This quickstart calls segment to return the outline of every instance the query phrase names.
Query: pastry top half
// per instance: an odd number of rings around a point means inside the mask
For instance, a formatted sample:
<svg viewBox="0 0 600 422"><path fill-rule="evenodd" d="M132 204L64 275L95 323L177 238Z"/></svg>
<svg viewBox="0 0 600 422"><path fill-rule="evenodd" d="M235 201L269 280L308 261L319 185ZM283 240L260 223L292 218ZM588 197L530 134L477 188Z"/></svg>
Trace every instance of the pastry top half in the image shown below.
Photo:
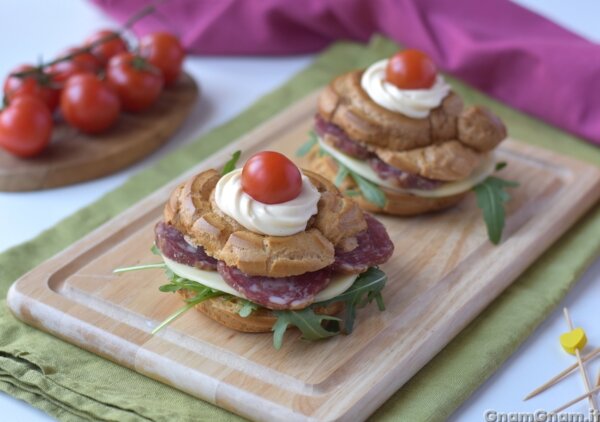
<svg viewBox="0 0 600 422"><path fill-rule="evenodd" d="M349 138L363 146L378 156L384 162L402 171L438 181L455 181L465 179L480 165L487 153L495 148L507 135L506 128L501 120L489 110L480 106L465 107L459 95L450 91L438 107L433 109L426 118L412 118L398 112L388 110L374 102L361 86L362 69L341 75L334 79L321 93L318 100L318 117L326 122L342 129ZM330 135L326 134L322 136L327 143Z"/></svg>
<svg viewBox="0 0 600 422"><path fill-rule="evenodd" d="M260 234L246 229L235 220L222 212L215 202L215 188L221 176L219 172L212 170L207 170L193 177L176 188L171 195L164 209L164 221L184 234L189 242L202 247L208 255L224 263L228 266L237 268L245 274L273 277L286 277L319 270L334 263L336 251L348 251L354 249L357 245L356 235L366 230L367 224L362 210L351 200L343 197L332 183L315 173L304 170L303 172L320 193L317 214L311 217L304 231L288 236L272 236Z"/></svg>

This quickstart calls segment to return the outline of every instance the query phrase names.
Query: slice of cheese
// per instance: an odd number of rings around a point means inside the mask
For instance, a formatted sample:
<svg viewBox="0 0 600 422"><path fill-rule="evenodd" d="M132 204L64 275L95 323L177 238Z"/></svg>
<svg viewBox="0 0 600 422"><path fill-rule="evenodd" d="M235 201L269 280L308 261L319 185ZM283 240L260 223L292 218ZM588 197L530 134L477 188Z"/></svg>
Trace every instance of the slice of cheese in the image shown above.
<svg viewBox="0 0 600 422"><path fill-rule="evenodd" d="M203 270L176 262L168 258L163 256L163 259L167 267L173 271L177 275L183 278L197 282L212 289L217 290L239 297L246 299L245 296L228 285L216 271L207 271ZM334 298L347 290L351 287L357 278L359 274L353 274L349 275L343 274L335 276L328 286L316 295L315 302L320 302Z"/></svg>
<svg viewBox="0 0 600 422"><path fill-rule="evenodd" d="M468 191L493 173L495 166L495 162L493 154L489 154L483 161L480 166L475 169L469 178L459 181L445 183L438 188L429 190L415 189L403 189L399 188L389 181L381 178L371 167L367 162L355 158L343 153L329 145L319 138L319 146L326 152L334 157L339 162L353 172L374 183L391 191L411 194L422 197L435 198L450 196Z"/></svg>

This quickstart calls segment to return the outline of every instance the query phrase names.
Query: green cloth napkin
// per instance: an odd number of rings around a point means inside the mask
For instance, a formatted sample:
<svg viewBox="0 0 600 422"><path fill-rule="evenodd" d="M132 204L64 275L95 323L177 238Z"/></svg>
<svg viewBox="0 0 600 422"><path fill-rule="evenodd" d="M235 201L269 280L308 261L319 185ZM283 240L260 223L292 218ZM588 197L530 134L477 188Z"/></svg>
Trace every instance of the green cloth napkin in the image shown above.
<svg viewBox="0 0 600 422"><path fill-rule="evenodd" d="M600 209L595 208L552 247L488 308L409 382L396 393L372 416L372 420L417 421L444 420L488 377L508 358L558 303L595 255L600 243ZM168 421L235 420L240 418L228 412L112 363L19 322L9 313L4 300L0 304L0 390L26 401L61 420L139 421L144 420ZM337 43L317 57L314 63L277 90L261 99L239 116L193 143L169 155L153 166L138 173L122 186L31 240L0 255L0 297L4 297L11 283L25 272L50 257L225 145L342 72L367 65L394 52L398 46L378 36L368 46L351 43ZM451 83L467 102L487 105L504 119L513 137L583 159L600 165L600 151L571 136L498 103L452 78Z"/></svg>

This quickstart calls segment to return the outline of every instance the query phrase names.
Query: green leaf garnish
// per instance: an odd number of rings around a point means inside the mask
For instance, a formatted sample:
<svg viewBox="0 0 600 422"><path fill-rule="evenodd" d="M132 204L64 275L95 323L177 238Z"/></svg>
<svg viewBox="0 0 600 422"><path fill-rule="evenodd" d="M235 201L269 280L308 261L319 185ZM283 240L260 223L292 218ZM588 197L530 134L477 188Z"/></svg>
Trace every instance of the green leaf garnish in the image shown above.
<svg viewBox="0 0 600 422"><path fill-rule="evenodd" d="M501 170L507 166L509 164L506 162L497 162L495 166L495 170L496 172Z"/></svg>
<svg viewBox="0 0 600 422"><path fill-rule="evenodd" d="M163 321L156 327L151 331L152 336L173 322L188 311L193 308L196 304L201 303L201 299L197 303L191 302L180 308Z"/></svg>
<svg viewBox="0 0 600 422"><path fill-rule="evenodd" d="M333 159L338 164L338 172L334 182L336 186L339 186L343 181L345 177L349 175L355 182L362 195L365 199L381 208L385 207L387 200L384 193L377 185L361 176L347 167L333 156L320 148L319 153L323 155L327 155ZM355 191L351 191L349 190L344 193L349 196L355 196L359 194Z"/></svg>
<svg viewBox="0 0 600 422"><path fill-rule="evenodd" d="M246 318L251 315L252 312L258 309L258 305L252 302L247 300L241 299L243 302L243 304L241 308L238 312L238 313L241 317Z"/></svg>
<svg viewBox="0 0 600 422"><path fill-rule="evenodd" d="M285 332L289 326L295 326L301 331L303 339L312 341L330 337L342 333L348 333L352 332L357 309L365 306L374 300L377 304L380 311L385 309L381 292L387 280L387 275L377 268L372 267L358 277L354 284L345 292L329 300L313 304L308 308L298 311L276 311L277 320L273 328L274 335L273 342L275 348L280 350ZM340 317L335 317L314 313L315 308L324 307L337 302L344 302L344 311ZM322 323L336 322L335 327L324 327Z"/></svg>
<svg viewBox="0 0 600 422"><path fill-rule="evenodd" d="M381 189L375 184L369 181L356 173L349 170L351 177L353 178L365 199L381 208L385 207L386 201L385 195Z"/></svg>
<svg viewBox="0 0 600 422"><path fill-rule="evenodd" d="M277 320L272 329L273 333L273 346L278 350L282 347L284 333L290 325L297 327L301 331L303 340L304 339L313 341L337 335L340 331L330 331L324 328L322 324L325 321L341 321L336 317L326 315L316 314L312 308L309 307L304 309L296 311L289 310L283 311L275 311Z"/></svg>
<svg viewBox="0 0 600 422"><path fill-rule="evenodd" d="M154 242L150 250L153 255L155 255L160 256L161 254L159 249L155 243Z"/></svg>
<svg viewBox="0 0 600 422"><path fill-rule="evenodd" d="M505 189L519 186L518 182L509 181L493 176L489 176L484 181L473 187L477 200L477 205L482 211L487 230L489 240L496 245L500 242L505 222L505 215L504 204L509 201L510 196Z"/></svg>
<svg viewBox="0 0 600 422"><path fill-rule="evenodd" d="M156 333L174 321L196 305L208 299L219 296L225 295L222 291L215 290L196 282L176 275L170 270L168 268L165 272L170 282L171 283L160 286L159 289L162 292L176 292L184 289L196 294L194 296L184 300L188 303L183 307L179 309L158 325L151 333L154 334Z"/></svg>
<svg viewBox="0 0 600 422"><path fill-rule="evenodd" d="M151 269L162 268L166 268L166 265L163 263L157 263L155 264L147 264L134 266L118 268L113 270L113 273L121 273L140 270Z"/></svg>
<svg viewBox="0 0 600 422"><path fill-rule="evenodd" d="M338 166L338 171L336 177L334 181L334 184L338 187L340 186L348 175L349 173L348 169L344 166Z"/></svg>
<svg viewBox="0 0 600 422"><path fill-rule="evenodd" d="M232 154L232 158L228 161L225 164L222 169L221 175L225 175L234 170L239 159L241 155L241 151L237 150Z"/></svg>
<svg viewBox="0 0 600 422"><path fill-rule="evenodd" d="M316 133L314 131L310 131L309 134L309 139L297 150L296 155L296 156L301 157L305 156L313 147L313 146L317 144L318 140Z"/></svg>
<svg viewBox="0 0 600 422"><path fill-rule="evenodd" d="M295 311L289 310L273 311L277 319L272 329L274 346L278 351L281 347L286 330L291 326L295 326L301 331L303 339L313 341L330 337L343 333L350 333L353 328L357 309L375 300L381 312L385 309L381 292L387 279L386 275L379 269L373 267L358 277L353 285L345 292L332 299L314 304L302 310ZM160 286L159 291L173 293L183 289L195 294L186 300L187 304L177 310L151 331L153 335L164 328L201 302L219 296L242 303L238 313L242 317L246 318L254 311L260 309L260 305L244 299L205 286L200 283L179 276L163 264L140 265L119 270L133 271L149 268L163 268L169 283ZM336 302L344 302L344 311L340 317L317 314L314 310Z"/></svg>
<svg viewBox="0 0 600 422"><path fill-rule="evenodd" d="M360 275L352 286L348 290L334 298L323 302L317 303L311 306L326 306L335 302L343 302L345 306L341 319L343 323L343 330L346 334L352 332L356 314L356 309L363 307L375 300L380 311L386 310L385 309L381 292L385 285L387 280L386 273L375 267L371 267L364 273Z"/></svg>

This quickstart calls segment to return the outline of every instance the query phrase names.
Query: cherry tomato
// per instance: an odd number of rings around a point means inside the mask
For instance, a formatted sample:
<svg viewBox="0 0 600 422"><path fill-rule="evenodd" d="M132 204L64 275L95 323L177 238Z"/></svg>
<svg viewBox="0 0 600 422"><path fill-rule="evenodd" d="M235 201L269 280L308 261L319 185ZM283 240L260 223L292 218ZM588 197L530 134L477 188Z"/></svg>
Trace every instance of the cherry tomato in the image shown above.
<svg viewBox="0 0 600 422"><path fill-rule="evenodd" d="M90 53L86 51L81 51L81 48L74 47L66 50L57 57L62 58L68 56L74 56L70 58L59 62L49 67L47 72L54 76L53 80L59 84L63 84L71 76L77 73L96 73L101 67L101 65L95 57Z"/></svg>
<svg viewBox="0 0 600 422"><path fill-rule="evenodd" d="M268 204L276 204L286 202L295 198L301 193L302 187L302 181L301 174L297 166L285 156L277 152L269 151L265 151L253 155L245 164L242 171L242 187L245 193L246 193L256 200Z"/></svg>
<svg viewBox="0 0 600 422"><path fill-rule="evenodd" d="M69 78L77 74L84 73L89 73L93 74L94 72L90 70L86 67L81 65L76 62L72 61L62 61L64 62L59 62L51 66L47 69L47 72L52 75L53 79L57 86L57 89L61 90L60 89L66 82Z"/></svg>
<svg viewBox="0 0 600 422"><path fill-rule="evenodd" d="M401 89L427 89L432 87L435 82L437 75L437 68L433 61L423 52L416 50L405 50L397 53L389 59L386 69L386 80Z"/></svg>
<svg viewBox="0 0 600 422"><path fill-rule="evenodd" d="M26 95L21 95L10 101L8 108L7 106L0 114L0 147L15 155L23 158L36 156L42 152L50 142L53 125L52 116L47 106L37 97Z"/></svg>
<svg viewBox="0 0 600 422"><path fill-rule="evenodd" d="M9 101L21 95L28 95L36 97L43 101L48 107L50 111L54 111L59 102L59 93L55 88L52 76L40 70L23 77L14 76L13 74L22 72L35 70L36 68L30 65L21 65L13 70L4 82L3 90L6 97Z"/></svg>
<svg viewBox="0 0 600 422"><path fill-rule="evenodd" d="M143 59L130 53L122 53L113 57L110 61L107 68L107 79L109 83L115 90L120 100L124 110L132 112L137 112L145 110L154 104L158 98L162 90L163 84L163 77L160 71Z"/></svg>
<svg viewBox="0 0 600 422"><path fill-rule="evenodd" d="M176 82L180 75L185 54L184 48L178 38L169 33L163 32L156 32L145 36L141 38L139 46L139 54L153 65L160 69L163 74L166 86L171 86Z"/></svg>
<svg viewBox="0 0 600 422"><path fill-rule="evenodd" d="M87 52L82 52L73 57L64 61L60 61L48 67L46 71L47 73L52 75L53 80L60 90L70 77L76 74L83 73L95 73L99 70L100 66L95 57ZM80 49L72 48L63 53L58 57L63 57L69 55L74 54Z"/></svg>
<svg viewBox="0 0 600 422"><path fill-rule="evenodd" d="M83 50L79 47L71 47L63 52L59 57L71 56L73 57L67 60L74 62L91 71L92 72L96 72L103 66L92 53Z"/></svg>
<svg viewBox="0 0 600 422"><path fill-rule="evenodd" d="M111 58L120 53L128 51L127 45L121 36L117 35L115 37L100 44L93 48L91 52L92 54L102 65L106 65ZM88 38L85 43L86 46L113 35L117 34L115 31L109 30L102 30L97 32Z"/></svg>
<svg viewBox="0 0 600 422"><path fill-rule="evenodd" d="M117 94L109 84L99 79L94 74L83 73L71 77L67 82L62 92L60 100L60 106L65 120L72 126L86 133L94 134L105 131L116 123L120 110L120 103Z"/></svg>

